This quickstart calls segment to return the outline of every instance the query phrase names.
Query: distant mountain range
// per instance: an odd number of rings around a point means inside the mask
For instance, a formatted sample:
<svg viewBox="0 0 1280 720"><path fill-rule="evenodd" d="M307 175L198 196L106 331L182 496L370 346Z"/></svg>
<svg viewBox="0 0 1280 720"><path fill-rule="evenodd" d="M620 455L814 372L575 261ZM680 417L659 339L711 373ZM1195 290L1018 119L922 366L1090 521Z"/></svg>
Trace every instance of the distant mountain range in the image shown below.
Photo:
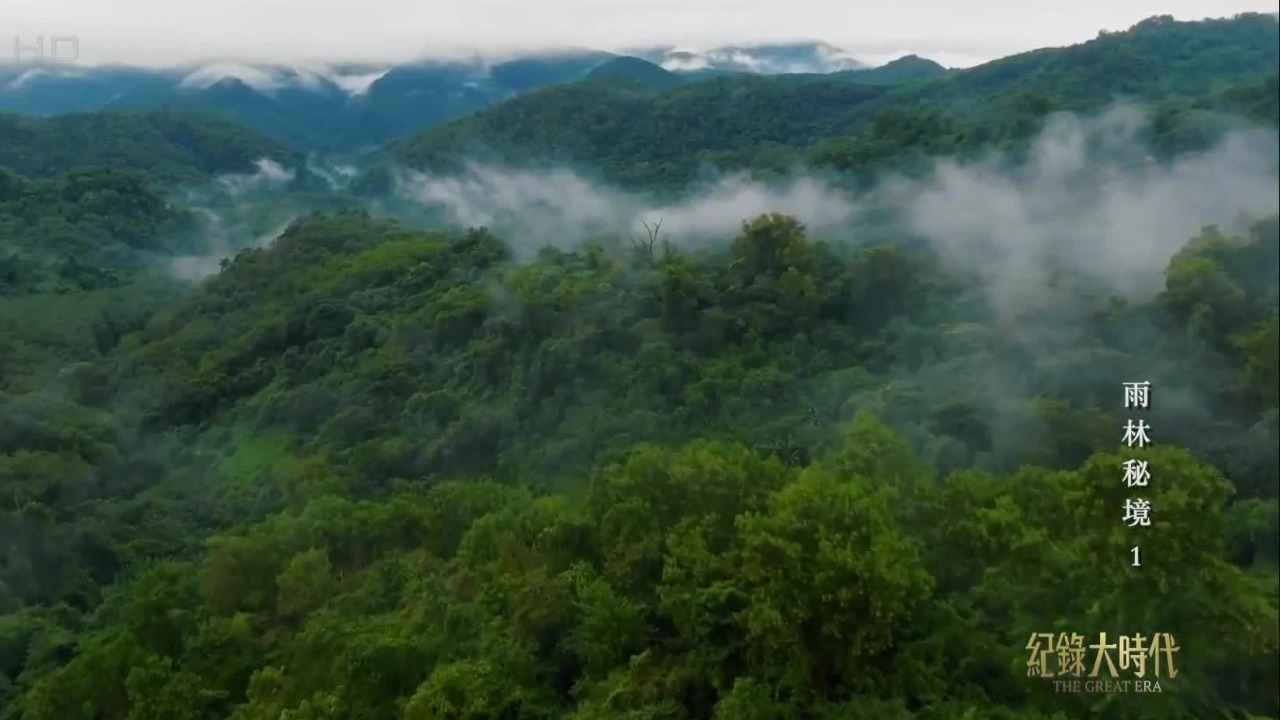
<svg viewBox="0 0 1280 720"><path fill-rule="evenodd" d="M591 71L590 78L610 81L565 83L533 91L453 121L434 125L375 154L363 181L369 189L384 190L394 170L410 168L438 174L462 173L477 162L508 166L589 168L603 181L638 191L669 188L676 192L712 172L746 170L783 174L798 165L835 168L869 178L880 172L925 167L931 157L984 152L992 147L1018 151L1056 111L1092 115L1121 101L1150 113L1152 147L1168 155L1200 146L1230 123L1228 115L1265 125L1276 123L1276 71L1280 50L1274 18L1243 14L1231 19L1189 22L1157 17L1070 47L1038 49L961 70L948 71L927 60L909 55L881 67L820 74L731 74L694 81L639 58L615 58Z"/></svg>
<svg viewBox="0 0 1280 720"><path fill-rule="evenodd" d="M126 66L0 65L0 110L42 116L88 111L156 109L211 112L242 123L274 139L305 151L348 151L380 145L541 87L586 78L599 68L598 77L625 77L669 84L725 73L785 74L873 71L840 48L822 43L729 46L697 51L670 47L638 49L625 55L593 50L571 50L529 54L496 62L478 58L466 61L428 61L400 64L291 65L221 62L156 70ZM918 59L925 75L945 73L941 65ZM870 73L867 82L878 82Z"/></svg>

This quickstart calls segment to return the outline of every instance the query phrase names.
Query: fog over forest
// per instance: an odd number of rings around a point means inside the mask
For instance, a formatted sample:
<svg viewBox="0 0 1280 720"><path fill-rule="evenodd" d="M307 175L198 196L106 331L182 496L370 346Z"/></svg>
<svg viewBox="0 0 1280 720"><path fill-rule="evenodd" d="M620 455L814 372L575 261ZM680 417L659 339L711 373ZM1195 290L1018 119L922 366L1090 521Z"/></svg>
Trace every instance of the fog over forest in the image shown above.
<svg viewBox="0 0 1280 720"><path fill-rule="evenodd" d="M854 52L816 43L737 45L683 54L673 45L623 57L587 50L522 53L485 65L404 63L380 69L358 94L318 70L304 77L279 66L202 65L198 72L91 66L18 76L0 67L0 720L1280 720L1280 41L1272 14L1184 22L1164 15L1116 28L1099 12L1080 41L958 69L915 54L869 68ZM1150 403L1128 408L1124 383L1149 382ZM956 25L971 44L1000 40ZM737 8L732 15L759 23L766 11Z"/></svg>

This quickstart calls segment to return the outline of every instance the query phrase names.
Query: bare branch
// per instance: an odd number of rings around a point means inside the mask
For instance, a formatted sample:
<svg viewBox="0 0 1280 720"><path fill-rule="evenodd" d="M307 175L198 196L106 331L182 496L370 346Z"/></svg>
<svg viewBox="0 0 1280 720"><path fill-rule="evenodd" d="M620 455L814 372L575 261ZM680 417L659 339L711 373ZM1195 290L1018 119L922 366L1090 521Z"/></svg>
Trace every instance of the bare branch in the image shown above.
<svg viewBox="0 0 1280 720"><path fill-rule="evenodd" d="M653 255L654 249L658 242L662 220L660 219L655 223L651 224L647 221L642 221L648 237L646 238L632 237L632 244L638 249L643 250L651 256Z"/></svg>

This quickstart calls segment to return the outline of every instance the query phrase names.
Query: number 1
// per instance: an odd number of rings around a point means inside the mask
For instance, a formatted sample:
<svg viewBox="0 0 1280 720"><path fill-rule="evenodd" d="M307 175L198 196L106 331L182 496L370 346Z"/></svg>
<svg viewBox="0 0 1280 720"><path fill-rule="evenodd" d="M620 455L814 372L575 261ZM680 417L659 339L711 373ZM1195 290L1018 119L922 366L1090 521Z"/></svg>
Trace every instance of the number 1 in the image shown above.
<svg viewBox="0 0 1280 720"><path fill-rule="evenodd" d="M1131 550L1133 557L1132 567L1141 567L1141 555L1139 546L1134 546Z"/></svg>

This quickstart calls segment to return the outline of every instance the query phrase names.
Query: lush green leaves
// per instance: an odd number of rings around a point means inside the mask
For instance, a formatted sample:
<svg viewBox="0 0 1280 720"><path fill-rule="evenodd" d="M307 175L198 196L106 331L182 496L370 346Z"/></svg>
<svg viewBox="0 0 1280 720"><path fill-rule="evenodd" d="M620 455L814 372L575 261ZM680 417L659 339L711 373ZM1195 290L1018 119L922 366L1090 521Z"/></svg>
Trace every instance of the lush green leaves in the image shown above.
<svg viewBox="0 0 1280 720"><path fill-rule="evenodd" d="M1277 553L1277 219L1232 234L1209 227L1169 263L1160 295L1126 300L1093 295L1089 277L1062 275L1057 300L1080 318L1064 342L1031 349L985 301L984 288L926 247L889 235L860 244L827 244L786 214L747 218L737 236L699 249L603 241L521 260L488 231L423 232L352 210L297 219L269 246L243 251L190 291L136 275L138 258L174 249L165 239L185 219L149 178L120 169L71 169L57 153L21 160L38 179L0 172L1 259L0 370L0 720L287 720L419 718L1026 720L1278 717ZM1165 97L1152 122L1157 153L1181 153L1214 136L1213 111L1229 107L1265 121L1267 90L1253 84L1261 61L1274 61L1274 20L1249 17L1198 26L1154 20L1125 33L888 90L840 77L721 79L660 90L608 78L547 91L440 132L462 143L476 122L521 144L611 157L604 170L644 184L676 182L702 161L738 158L759 168L808 146L830 166L855 172L1024 138L1053 107L1095 107L1120 91ZM1027 636L1044 633L1172 634L1183 650L1159 694L1063 693L1027 674ZM1153 447L1117 452L1125 419L1119 382L1151 379ZM254 145L209 146L198 137L151 150L202 172L219 171ZM1126 527L1123 505L1136 496L1151 502L1152 526ZM1136 457L1151 464L1150 487L1125 488L1123 463ZM562 146L583 115L617 136L618 149L589 132ZM93 157L128 165L137 147L119 139ZM708 120L669 140L689 107ZM128 121L75 119L113 137ZM1142 545L1143 567L1130 567L1132 546Z"/></svg>

